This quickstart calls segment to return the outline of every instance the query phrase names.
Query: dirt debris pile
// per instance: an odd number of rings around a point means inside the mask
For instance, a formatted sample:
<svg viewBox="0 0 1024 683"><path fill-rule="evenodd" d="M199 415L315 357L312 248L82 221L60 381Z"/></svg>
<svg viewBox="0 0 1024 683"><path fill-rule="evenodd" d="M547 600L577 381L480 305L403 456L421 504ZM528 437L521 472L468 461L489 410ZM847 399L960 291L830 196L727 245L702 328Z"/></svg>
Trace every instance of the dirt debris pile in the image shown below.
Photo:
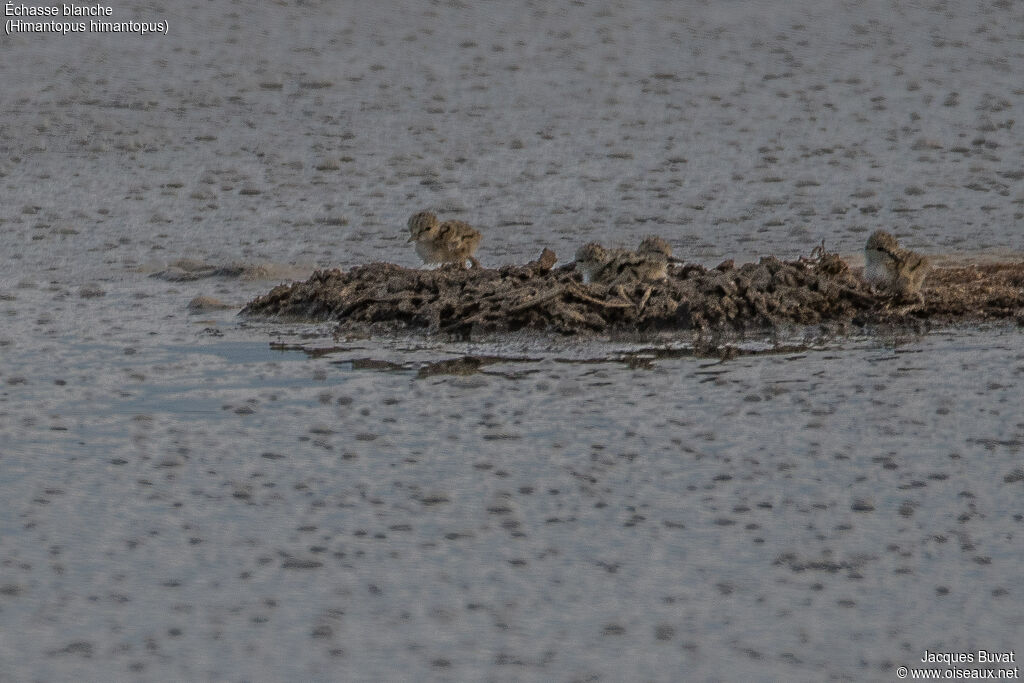
<svg viewBox="0 0 1024 683"><path fill-rule="evenodd" d="M924 285L924 303L903 301L873 290L838 255L818 249L811 256L785 262L771 256L736 267L731 260L711 269L695 264L672 265L666 281L615 286L584 283L572 263L555 269L556 256L546 248L539 259L523 266L509 265L494 269L445 267L434 270L410 269L387 263L374 263L347 270L316 271L307 281L281 285L252 301L242 311L243 315L318 321L337 320L341 331L380 331L417 330L461 335L534 329L571 335L620 331L705 330L721 329L748 330L833 321L861 324L995 319L1024 315L1024 264L1004 264L935 270Z"/></svg>

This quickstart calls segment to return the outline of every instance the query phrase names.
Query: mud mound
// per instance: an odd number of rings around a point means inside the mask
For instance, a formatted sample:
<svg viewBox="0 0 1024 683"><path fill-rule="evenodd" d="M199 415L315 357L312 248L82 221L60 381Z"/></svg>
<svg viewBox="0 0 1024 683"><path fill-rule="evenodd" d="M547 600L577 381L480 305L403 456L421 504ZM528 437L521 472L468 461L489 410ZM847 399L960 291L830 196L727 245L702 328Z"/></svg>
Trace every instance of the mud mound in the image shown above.
<svg viewBox="0 0 1024 683"><path fill-rule="evenodd" d="M899 301L874 291L835 254L819 251L815 256L786 262L770 257L736 267L730 260L711 270L695 264L673 265L668 280L652 284L637 283L623 288L583 283L572 264L552 270L555 255L546 249L541 258L524 266L464 270L450 266L431 270L410 269L387 263L375 263L346 270L317 271L308 281L278 286L246 305L241 314L308 320L337 320L342 330L420 330L464 335L532 329L569 334L639 331L773 328L785 324L812 324L828 321L852 321L858 324L1002 318L1021 315L1024 310L1024 263L936 270L925 283L923 303Z"/></svg>
<svg viewBox="0 0 1024 683"><path fill-rule="evenodd" d="M1015 317L1024 325L1024 276L1024 263L998 263L983 265L972 265L964 267L935 269L929 275L924 288L925 302L913 313L919 317L952 321L959 319L993 319Z"/></svg>

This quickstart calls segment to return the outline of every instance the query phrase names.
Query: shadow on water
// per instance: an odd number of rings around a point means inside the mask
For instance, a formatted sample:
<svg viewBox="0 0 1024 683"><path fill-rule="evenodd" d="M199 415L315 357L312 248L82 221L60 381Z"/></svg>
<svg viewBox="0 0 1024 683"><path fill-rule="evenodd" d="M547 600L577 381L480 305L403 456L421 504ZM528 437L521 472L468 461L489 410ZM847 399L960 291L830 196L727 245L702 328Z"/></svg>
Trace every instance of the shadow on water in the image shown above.
<svg viewBox="0 0 1024 683"><path fill-rule="evenodd" d="M539 339L498 336L483 343L484 353L460 353L459 344L442 344L419 347L402 345L384 349L388 345L349 346L316 346L301 344L271 343L275 352L301 352L294 357L319 358L360 354L354 357L330 359L331 365L350 370L412 375L417 379L445 376L492 375L515 380L541 371L539 364L546 362L575 365L619 364L633 370L656 370L660 361L683 359L712 361L703 367L723 365L732 360L760 356L788 356L787 360L801 360L810 352L841 352L864 346L883 348L897 354L915 351L901 348L917 343L930 334L968 335L973 331L1018 331L1018 326L1001 323L951 326L926 332L908 329L904 326L875 325L858 335L840 334L828 327L794 328L783 333L761 337L748 337L741 334L720 334L698 335L689 340L621 336L603 341L585 340L578 344L560 344L548 345ZM373 352L375 346L390 358L363 355ZM512 365L539 367L509 370Z"/></svg>
<svg viewBox="0 0 1024 683"><path fill-rule="evenodd" d="M232 364L245 364L271 362L286 360L304 360L308 353L304 354L294 353L300 349L281 344L256 342L220 342L222 343L199 345L182 345L167 347L168 351L184 354L200 354L217 356Z"/></svg>
<svg viewBox="0 0 1024 683"><path fill-rule="evenodd" d="M546 361L562 364L583 365L619 364L635 370L655 370L659 361L680 359L711 360L711 365L719 365L738 358L773 355L792 355L794 360L803 358L805 352L835 349L836 344L822 338L796 343L781 343L777 341L752 341L738 339L724 343L720 338L694 340L691 344L637 345L627 349L610 350L592 346L567 356L541 352L526 354L467 353L437 360L393 360L370 357L360 357L331 360L331 365L354 371L366 370L387 373L412 375L417 379L444 376L492 375L512 379L518 379L539 372L540 368L512 370L501 366L518 365L536 365ZM352 352L354 348L337 346L312 348L299 344L274 343L273 348L279 351L297 351L309 358L320 358ZM451 354L454 350L437 349L434 353ZM396 356L401 355L411 349L397 350ZM365 346L359 353L365 353Z"/></svg>

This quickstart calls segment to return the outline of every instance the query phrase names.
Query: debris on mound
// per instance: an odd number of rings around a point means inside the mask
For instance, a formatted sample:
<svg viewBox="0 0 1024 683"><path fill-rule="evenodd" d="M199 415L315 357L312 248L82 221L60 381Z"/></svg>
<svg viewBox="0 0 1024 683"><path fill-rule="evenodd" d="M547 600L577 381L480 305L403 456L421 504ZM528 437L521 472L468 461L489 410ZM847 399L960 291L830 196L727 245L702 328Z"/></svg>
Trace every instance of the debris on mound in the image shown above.
<svg viewBox="0 0 1024 683"><path fill-rule="evenodd" d="M932 269L923 288L924 302L913 314L919 317L951 321L961 319L997 319L1014 317L1024 325L1024 263L997 263L984 265Z"/></svg>
<svg viewBox="0 0 1024 683"><path fill-rule="evenodd" d="M813 324L829 321L912 323L935 318L945 321L1012 317L1024 311L1024 263L933 271L923 290L924 303L908 303L874 291L837 255L818 248L811 256L785 262L771 256L737 267L729 260L711 270L696 264L672 265L667 280L654 283L638 282L626 285L583 284L572 263L554 270L555 254L546 248L539 259L523 266L508 265L496 269L444 267L434 270L410 269L387 263L374 263L347 270L317 271L308 281L278 286L249 303L240 313L252 316L275 316L314 321L337 320L342 331L420 330L461 335L529 329L572 334L635 331L734 329L769 329L788 324Z"/></svg>

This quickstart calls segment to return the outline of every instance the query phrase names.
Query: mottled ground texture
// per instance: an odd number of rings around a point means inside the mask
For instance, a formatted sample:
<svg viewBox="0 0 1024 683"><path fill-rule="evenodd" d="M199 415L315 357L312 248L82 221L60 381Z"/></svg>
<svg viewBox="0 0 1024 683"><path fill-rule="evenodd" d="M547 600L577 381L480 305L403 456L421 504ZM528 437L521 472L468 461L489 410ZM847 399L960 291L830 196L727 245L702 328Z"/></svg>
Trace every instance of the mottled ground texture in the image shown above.
<svg viewBox="0 0 1024 683"><path fill-rule="evenodd" d="M687 265L670 282L698 301L755 305L741 295L699 292L698 283L735 284L746 264L791 263L823 241L856 271L867 235L882 228L946 268L977 264L982 288L1003 276L1008 310L1016 275L984 264L1024 262L1024 3L1012 1L815 0L641 1L116 0L109 21L168 21L169 35L0 34L0 681L885 681L931 652L1024 651L1024 332L1013 320L924 325L850 324L838 336L818 325L716 338L632 339L628 331L564 335L526 329L570 310L592 321L661 314L664 288L618 292L583 286L565 266L581 244L629 247L656 232ZM337 334L338 320L311 323L236 314L280 283L303 282L318 269L322 278L366 287L343 298L355 317L395 311L384 298L442 282L484 288L526 275L514 299L458 317L434 308L419 334L381 320L383 334ZM422 272L405 221L423 209L481 230L480 273ZM954 271L937 270L914 317L949 303L935 292ZM562 258L547 273L521 268L548 247ZM468 335L428 332L486 312ZM491 333L517 305L524 330ZM778 264L807 288L819 274Z"/></svg>
<svg viewBox="0 0 1024 683"><path fill-rule="evenodd" d="M1018 317L1024 324L1024 264L995 264L943 269L932 274L920 299L907 300L869 286L834 254L823 253L788 263L769 257L737 267L729 260L710 270L696 264L670 267L668 280L652 283L637 282L621 288L594 283L584 285L572 264L553 270L537 261L522 267L508 266L492 270L447 268L431 271L409 269L381 262L344 271L318 271L306 282L278 286L245 306L243 316L276 316L294 320L339 321L339 333L368 329L383 333L405 330L454 333L461 336L528 329L571 335L591 333L712 330L769 331L783 326L854 322L861 326L871 323L905 324L969 322Z"/></svg>

